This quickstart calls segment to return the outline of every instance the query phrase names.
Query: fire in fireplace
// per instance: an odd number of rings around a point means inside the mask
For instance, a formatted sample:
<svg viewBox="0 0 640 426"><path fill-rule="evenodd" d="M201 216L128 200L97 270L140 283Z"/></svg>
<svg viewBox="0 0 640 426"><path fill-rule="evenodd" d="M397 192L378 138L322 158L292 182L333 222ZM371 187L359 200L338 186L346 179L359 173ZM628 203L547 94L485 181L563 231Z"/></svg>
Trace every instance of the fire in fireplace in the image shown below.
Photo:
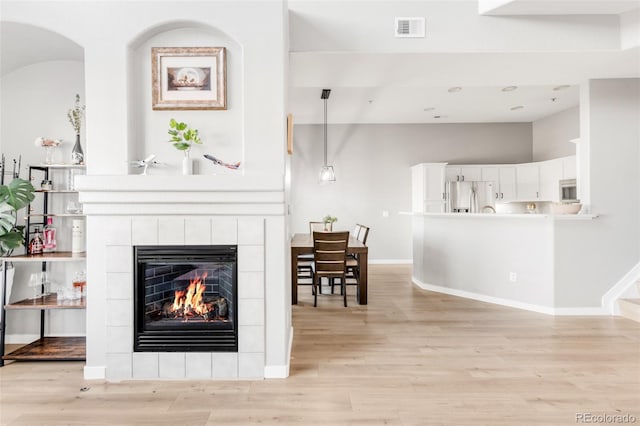
<svg viewBox="0 0 640 426"><path fill-rule="evenodd" d="M134 351L177 351L237 351L237 246L135 246L134 250L135 270L134 324L135 330Z"/></svg>

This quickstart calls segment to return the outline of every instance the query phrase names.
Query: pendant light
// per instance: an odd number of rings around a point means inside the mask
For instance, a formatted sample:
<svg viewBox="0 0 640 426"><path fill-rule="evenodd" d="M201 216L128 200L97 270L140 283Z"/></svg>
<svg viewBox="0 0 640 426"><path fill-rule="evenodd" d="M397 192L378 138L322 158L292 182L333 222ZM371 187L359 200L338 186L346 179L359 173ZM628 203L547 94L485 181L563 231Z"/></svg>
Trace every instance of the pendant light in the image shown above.
<svg viewBox="0 0 640 426"><path fill-rule="evenodd" d="M331 89L323 89L322 92L321 97L324 101L324 124L323 128L324 142L324 160L323 165L320 172L320 182L333 182L336 180L334 170L332 166L327 165L327 101L331 92Z"/></svg>

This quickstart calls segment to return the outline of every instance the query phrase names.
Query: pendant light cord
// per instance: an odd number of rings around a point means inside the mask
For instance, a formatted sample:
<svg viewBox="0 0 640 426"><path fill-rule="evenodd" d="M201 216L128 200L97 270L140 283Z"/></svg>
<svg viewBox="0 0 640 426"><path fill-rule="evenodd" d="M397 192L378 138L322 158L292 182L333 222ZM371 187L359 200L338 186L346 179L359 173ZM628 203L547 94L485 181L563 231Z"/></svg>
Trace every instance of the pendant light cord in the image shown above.
<svg viewBox="0 0 640 426"><path fill-rule="evenodd" d="M324 127L323 125L324 133L324 166L327 166L327 100L325 97L324 102Z"/></svg>

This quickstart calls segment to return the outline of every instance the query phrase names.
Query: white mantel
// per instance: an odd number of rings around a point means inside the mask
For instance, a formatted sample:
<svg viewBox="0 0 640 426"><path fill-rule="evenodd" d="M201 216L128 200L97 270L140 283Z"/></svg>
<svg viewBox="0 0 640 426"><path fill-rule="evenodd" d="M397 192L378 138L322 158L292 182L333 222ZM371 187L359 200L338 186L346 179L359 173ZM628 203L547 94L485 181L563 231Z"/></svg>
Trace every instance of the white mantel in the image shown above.
<svg viewBox="0 0 640 426"><path fill-rule="evenodd" d="M85 368L85 378L117 380L143 379L218 379L284 377L288 375L290 327L290 287L287 275L286 258L284 177L279 175L238 175L196 176L89 175L77 177L76 184L87 220L87 265L88 281L92 284L87 296L87 364ZM177 353L133 352L133 246L138 245L184 245L238 244L238 353Z"/></svg>

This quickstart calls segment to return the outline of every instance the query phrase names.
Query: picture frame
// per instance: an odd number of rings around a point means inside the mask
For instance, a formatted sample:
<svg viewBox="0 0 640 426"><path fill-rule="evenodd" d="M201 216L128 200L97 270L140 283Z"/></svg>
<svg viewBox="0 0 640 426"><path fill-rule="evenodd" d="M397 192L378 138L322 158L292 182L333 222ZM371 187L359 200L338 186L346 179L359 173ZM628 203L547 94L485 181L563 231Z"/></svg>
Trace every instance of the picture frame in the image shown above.
<svg viewBox="0 0 640 426"><path fill-rule="evenodd" d="M227 110L226 82L226 47L152 47L152 110Z"/></svg>
<svg viewBox="0 0 640 426"><path fill-rule="evenodd" d="M287 151L289 155L293 155L293 114L289 113L287 116Z"/></svg>

